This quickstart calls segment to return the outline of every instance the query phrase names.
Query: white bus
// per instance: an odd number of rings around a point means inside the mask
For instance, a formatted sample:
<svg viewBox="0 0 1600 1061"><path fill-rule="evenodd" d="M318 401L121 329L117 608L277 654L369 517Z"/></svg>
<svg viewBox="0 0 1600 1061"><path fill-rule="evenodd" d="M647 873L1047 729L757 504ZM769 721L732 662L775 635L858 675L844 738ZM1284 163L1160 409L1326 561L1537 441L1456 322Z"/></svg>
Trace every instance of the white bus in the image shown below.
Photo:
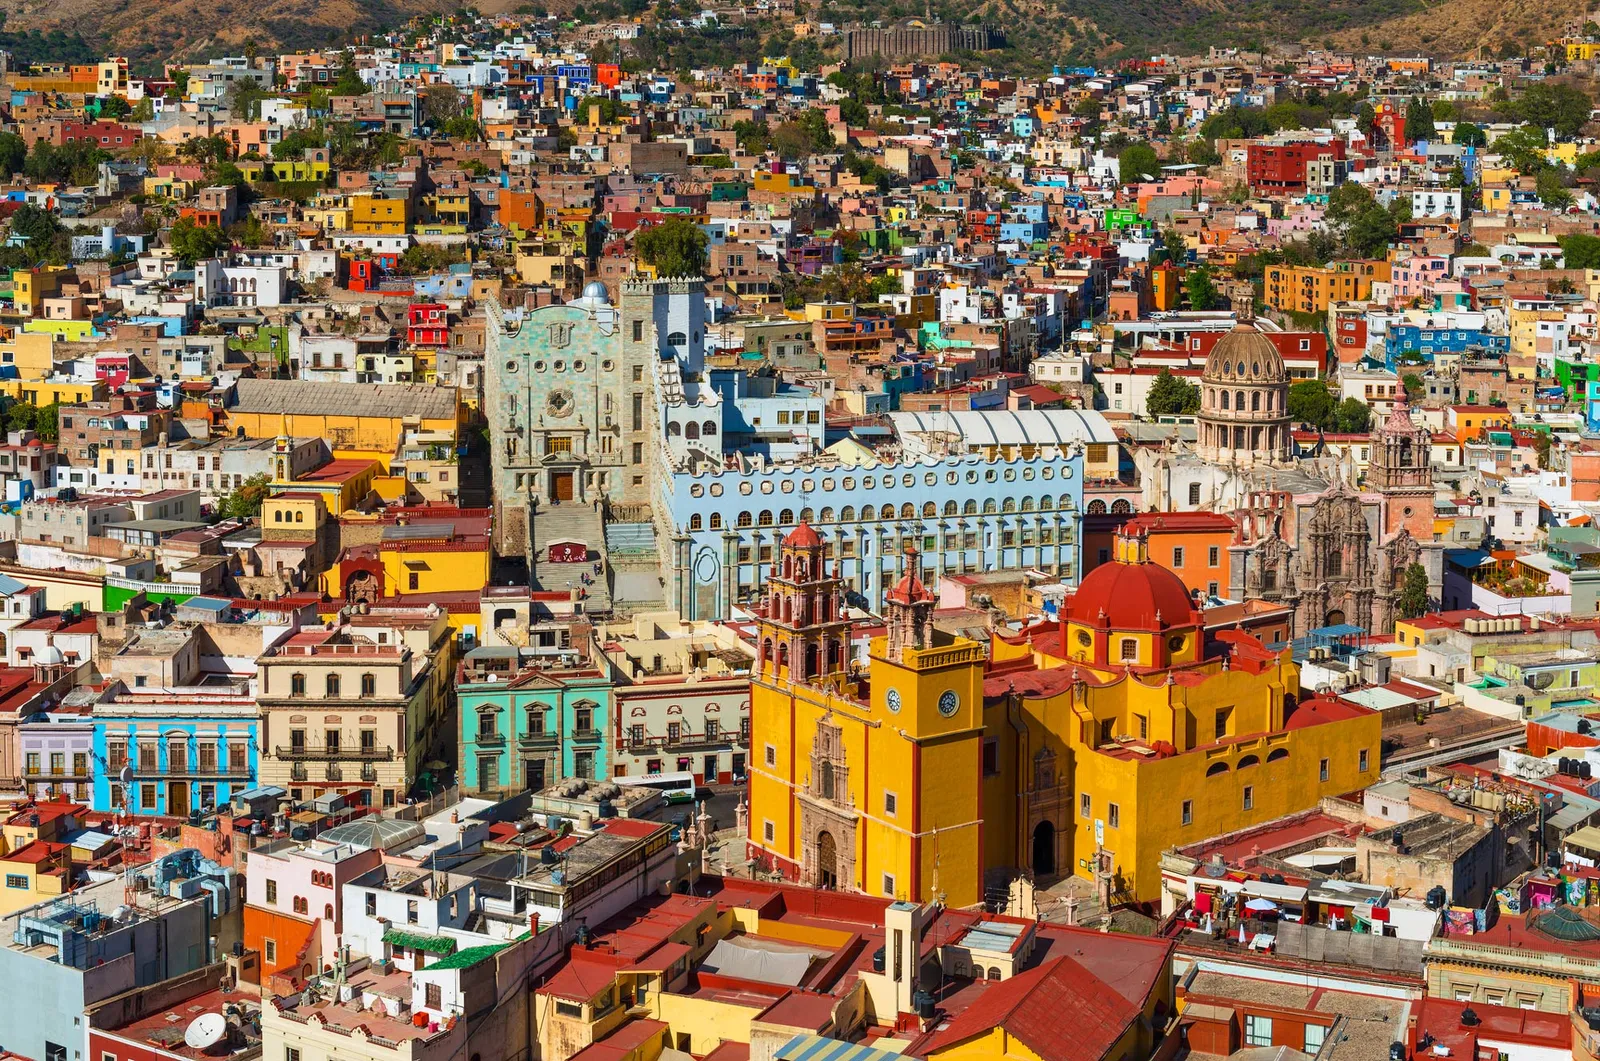
<svg viewBox="0 0 1600 1061"><path fill-rule="evenodd" d="M694 774L685 772L649 774L638 777L621 778L617 779L619 783L632 786L652 788L661 792L666 803L693 803L696 795L696 787Z"/></svg>

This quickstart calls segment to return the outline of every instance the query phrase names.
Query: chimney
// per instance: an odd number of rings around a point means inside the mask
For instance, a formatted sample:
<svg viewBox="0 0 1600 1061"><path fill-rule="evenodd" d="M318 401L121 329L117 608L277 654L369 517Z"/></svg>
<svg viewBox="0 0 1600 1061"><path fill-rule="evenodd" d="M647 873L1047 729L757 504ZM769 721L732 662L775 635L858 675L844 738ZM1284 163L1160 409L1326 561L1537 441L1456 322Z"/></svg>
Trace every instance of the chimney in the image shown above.
<svg viewBox="0 0 1600 1061"><path fill-rule="evenodd" d="M536 911L530 913L528 918L529 922L530 933L533 937L538 935L540 924L540 914Z"/></svg>

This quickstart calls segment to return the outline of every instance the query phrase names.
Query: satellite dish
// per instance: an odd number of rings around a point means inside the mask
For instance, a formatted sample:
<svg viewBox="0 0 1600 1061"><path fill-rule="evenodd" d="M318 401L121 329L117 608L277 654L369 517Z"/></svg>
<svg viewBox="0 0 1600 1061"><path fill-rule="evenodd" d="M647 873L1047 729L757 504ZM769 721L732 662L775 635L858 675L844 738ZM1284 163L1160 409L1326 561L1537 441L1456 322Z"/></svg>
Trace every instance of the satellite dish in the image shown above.
<svg viewBox="0 0 1600 1061"><path fill-rule="evenodd" d="M130 763L124 763L119 772L119 780L122 785L130 785L133 780L133 771Z"/></svg>
<svg viewBox="0 0 1600 1061"><path fill-rule="evenodd" d="M227 1033L228 1027L225 1017L220 1013L203 1013L191 1023L186 1030L184 1037L185 1044L192 1049L205 1050L221 1041Z"/></svg>

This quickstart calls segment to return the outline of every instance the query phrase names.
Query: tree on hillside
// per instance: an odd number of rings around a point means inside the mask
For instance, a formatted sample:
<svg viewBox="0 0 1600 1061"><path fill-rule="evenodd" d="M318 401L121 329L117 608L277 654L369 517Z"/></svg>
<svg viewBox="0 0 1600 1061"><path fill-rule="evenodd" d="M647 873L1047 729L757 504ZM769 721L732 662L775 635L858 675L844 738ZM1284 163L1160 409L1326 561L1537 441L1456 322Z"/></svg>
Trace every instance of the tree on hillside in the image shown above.
<svg viewBox="0 0 1600 1061"><path fill-rule="evenodd" d="M1297 423L1305 423L1317 427L1324 427L1330 422L1334 409L1334 400L1326 385L1321 380L1304 380L1291 385L1287 400L1287 411L1291 419Z"/></svg>
<svg viewBox="0 0 1600 1061"><path fill-rule="evenodd" d="M219 499L216 510L217 515L223 519L244 519L259 516L264 502L269 493L270 477L263 472L249 477L241 485Z"/></svg>
<svg viewBox="0 0 1600 1061"><path fill-rule="evenodd" d="M1146 143L1133 143L1122 149L1118 156L1119 170L1119 177L1122 183L1127 184L1159 178L1161 171L1159 159L1154 149Z"/></svg>
<svg viewBox="0 0 1600 1061"><path fill-rule="evenodd" d="M659 276L665 277L702 275L706 267L708 236L699 226L683 218L672 218L664 222L642 230L635 238L634 248L641 260L655 267Z"/></svg>
<svg viewBox="0 0 1600 1061"><path fill-rule="evenodd" d="M1554 128L1559 137L1573 137L1588 123L1593 102L1587 94L1574 86L1547 82L1539 82L1530 86L1512 106L1512 110L1522 121L1543 128Z"/></svg>
<svg viewBox="0 0 1600 1061"><path fill-rule="evenodd" d="M1215 308L1220 299L1219 292L1208 268L1201 266L1189 271L1185 278L1185 289L1191 308L1196 311L1205 311Z"/></svg>
<svg viewBox="0 0 1600 1061"><path fill-rule="evenodd" d="M1452 132L1452 143L1465 146L1484 147L1487 141L1486 135L1478 125L1470 122L1458 122Z"/></svg>
<svg viewBox="0 0 1600 1061"><path fill-rule="evenodd" d="M1552 168L1541 171L1536 178L1536 193L1539 199L1547 208L1557 211L1564 211L1573 204L1573 197L1563 181L1561 172Z"/></svg>
<svg viewBox="0 0 1600 1061"><path fill-rule="evenodd" d="M218 226L212 225L196 225L192 218L184 217L174 223L168 233L168 244L173 253L184 267L192 267L196 262L214 257L226 244L226 238Z"/></svg>
<svg viewBox="0 0 1600 1061"><path fill-rule="evenodd" d="M1407 394L1408 400L1416 401L1425 393L1425 385L1421 376L1415 373L1407 373L1401 377L1401 382Z"/></svg>
<svg viewBox="0 0 1600 1061"><path fill-rule="evenodd" d="M1413 97L1407 105L1405 126L1406 138L1413 142L1421 140L1432 141L1436 135L1433 111L1420 97Z"/></svg>
<svg viewBox="0 0 1600 1061"><path fill-rule="evenodd" d="M1369 430L1371 422L1371 408L1358 399L1353 397L1342 400L1334 409L1334 430L1341 433L1361 433Z"/></svg>
<svg viewBox="0 0 1600 1061"><path fill-rule="evenodd" d="M1428 592L1429 588L1427 570L1419 563L1413 563L1406 569L1401 592L1396 601L1396 608L1399 618L1406 619L1416 618L1426 613L1429 606Z"/></svg>
<svg viewBox="0 0 1600 1061"><path fill-rule="evenodd" d="M1163 367L1150 389L1146 402L1146 412L1151 416L1189 414L1198 412L1200 405L1200 393L1197 386L1173 375L1169 369Z"/></svg>

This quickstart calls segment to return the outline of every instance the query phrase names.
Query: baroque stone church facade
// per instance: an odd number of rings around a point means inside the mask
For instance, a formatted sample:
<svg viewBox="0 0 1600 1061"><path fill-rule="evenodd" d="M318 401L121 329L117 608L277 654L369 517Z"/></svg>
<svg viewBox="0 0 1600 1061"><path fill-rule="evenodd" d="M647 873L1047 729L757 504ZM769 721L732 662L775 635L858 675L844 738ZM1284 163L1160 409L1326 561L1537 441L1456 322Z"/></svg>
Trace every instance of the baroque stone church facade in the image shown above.
<svg viewBox="0 0 1600 1061"><path fill-rule="evenodd" d="M1211 511L1232 514L1239 526L1230 552L1227 596L1236 600L1261 598L1291 607L1293 637L1330 626L1355 625L1377 635L1392 632L1406 570L1419 562L1428 574L1430 600L1437 602L1442 584L1444 544L1433 542L1434 496L1428 428L1414 422L1403 396L1386 419L1374 427L1365 479L1358 485L1352 464L1328 457L1301 458L1290 454L1286 405L1289 380L1276 351L1241 312L1241 323L1215 346L1202 377L1202 406L1195 447L1178 444L1135 455L1144 487L1143 508L1153 511Z"/></svg>

